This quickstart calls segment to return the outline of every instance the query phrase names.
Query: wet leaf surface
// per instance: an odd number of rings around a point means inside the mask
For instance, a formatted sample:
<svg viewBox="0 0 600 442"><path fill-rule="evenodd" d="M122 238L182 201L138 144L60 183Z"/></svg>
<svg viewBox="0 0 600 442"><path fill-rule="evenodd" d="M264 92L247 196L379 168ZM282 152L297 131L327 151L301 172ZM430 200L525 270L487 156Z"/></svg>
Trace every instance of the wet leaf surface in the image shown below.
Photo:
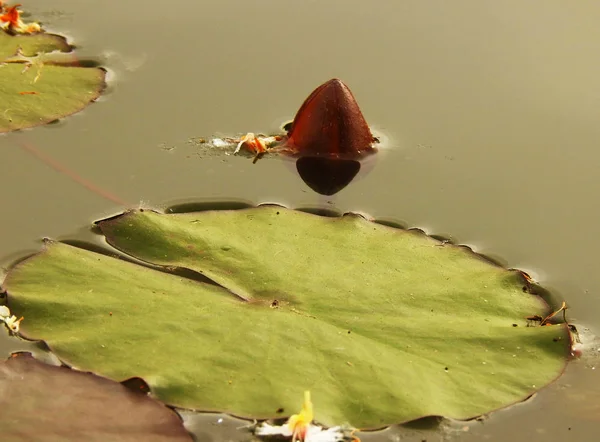
<svg viewBox="0 0 600 442"><path fill-rule="evenodd" d="M40 442L94 441L111 442L191 442L192 438L184 428L181 419L169 408L143 394L134 392L120 384L92 374L80 372L64 367L51 366L38 361L28 354L22 352L0 363L0 418L1 440L5 442L35 441Z"/></svg>
<svg viewBox="0 0 600 442"><path fill-rule="evenodd" d="M148 211L131 211L98 224L110 244L137 258L162 267L162 271L59 243L48 242L43 252L17 265L9 273L5 283L12 312L25 318L21 330L27 337L46 340L56 354L71 365L119 380L135 376L145 379L159 399L174 405L256 418L281 417L277 410L295 410L304 390L312 391L316 420L327 425L347 423L360 428L373 428L435 414L463 420L520 401L561 375L569 349L567 326L527 327L525 316L549 312L541 299L524 291L526 284L522 274L495 266L465 248L444 244L426 235L376 224L356 215L329 218L272 206L239 210L166 215ZM203 274L221 286L168 273L177 266Z"/></svg>

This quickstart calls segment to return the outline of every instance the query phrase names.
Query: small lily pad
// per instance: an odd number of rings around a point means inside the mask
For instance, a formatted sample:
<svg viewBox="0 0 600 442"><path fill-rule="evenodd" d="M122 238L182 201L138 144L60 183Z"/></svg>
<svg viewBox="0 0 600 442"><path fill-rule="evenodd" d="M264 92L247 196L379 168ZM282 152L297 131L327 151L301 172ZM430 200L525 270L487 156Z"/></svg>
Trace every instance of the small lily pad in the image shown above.
<svg viewBox="0 0 600 442"><path fill-rule="evenodd" d="M79 442L84 441L97 442L192 442L192 438L183 426L181 419L169 408L145 395L130 390L121 384L91 374L45 364L26 354L17 354L7 360L0 362L0 423L1 441L6 442L34 441L39 442Z"/></svg>
<svg viewBox="0 0 600 442"><path fill-rule="evenodd" d="M565 366L570 345L566 324L527 328L527 315L546 315L548 308L540 298L528 292L529 284L522 273L495 266L466 248L445 244L425 235L380 225L356 215L330 218L273 206L182 214L163 214L145 210L132 211L98 223L109 244L150 265L145 266L49 240L44 251L10 269L5 283L12 312L25 318L20 327L26 337L45 340L58 356L71 365L117 380L135 376L144 377L158 398L175 406L228 413L249 418L281 417L277 410L295 410L305 389L312 391L316 421L326 425L349 424L359 428L374 428L435 414L464 420L520 401L557 378Z"/></svg>
<svg viewBox="0 0 600 442"><path fill-rule="evenodd" d="M72 49L63 37L45 33L30 35L12 35L0 30L0 101L2 105L0 112L0 133L41 125L72 114L79 111L98 98L105 86L105 70L101 68L80 66L72 53L66 62L64 53Z"/></svg>

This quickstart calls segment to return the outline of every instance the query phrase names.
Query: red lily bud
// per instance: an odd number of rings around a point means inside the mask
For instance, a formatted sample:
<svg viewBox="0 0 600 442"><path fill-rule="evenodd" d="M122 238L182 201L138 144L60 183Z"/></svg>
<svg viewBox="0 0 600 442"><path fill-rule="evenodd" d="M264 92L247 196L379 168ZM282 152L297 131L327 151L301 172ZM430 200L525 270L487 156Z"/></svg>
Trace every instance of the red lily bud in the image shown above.
<svg viewBox="0 0 600 442"><path fill-rule="evenodd" d="M373 146L374 138L353 95L347 86L340 79L332 79L320 86L310 94L297 112L288 135L286 146L292 154L300 156L315 156L336 159L358 159L377 151Z"/></svg>

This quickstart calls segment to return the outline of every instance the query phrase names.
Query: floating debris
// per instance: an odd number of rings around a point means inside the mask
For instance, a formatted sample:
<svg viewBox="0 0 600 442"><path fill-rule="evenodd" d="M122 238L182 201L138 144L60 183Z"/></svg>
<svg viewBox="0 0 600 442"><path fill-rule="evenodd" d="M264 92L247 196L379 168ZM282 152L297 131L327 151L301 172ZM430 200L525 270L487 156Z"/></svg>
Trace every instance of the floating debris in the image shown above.
<svg viewBox="0 0 600 442"><path fill-rule="evenodd" d="M235 155L241 150L242 146L244 147L252 153L257 154L265 153L268 149L272 147L282 140L283 136L267 136L259 135L257 136L253 133L248 133L240 139L234 152Z"/></svg>
<svg viewBox="0 0 600 442"><path fill-rule="evenodd" d="M200 137L194 138L190 138L187 143L199 148L204 155L219 155L223 154L254 158L261 157L266 153L276 152L276 148L285 137L282 135L269 135L249 133L236 137L217 137L208 139Z"/></svg>
<svg viewBox="0 0 600 442"><path fill-rule="evenodd" d="M568 308L567 304L563 301L560 308L543 318L538 315L527 316L526 318L528 327L535 326L551 326L555 325L566 324L568 328L571 345L570 356L574 358L578 358L582 356L584 349L579 333L575 325L568 322L566 315ZM562 321L554 322L550 320L556 320L557 315L562 312ZM559 341L560 337L553 340Z"/></svg>

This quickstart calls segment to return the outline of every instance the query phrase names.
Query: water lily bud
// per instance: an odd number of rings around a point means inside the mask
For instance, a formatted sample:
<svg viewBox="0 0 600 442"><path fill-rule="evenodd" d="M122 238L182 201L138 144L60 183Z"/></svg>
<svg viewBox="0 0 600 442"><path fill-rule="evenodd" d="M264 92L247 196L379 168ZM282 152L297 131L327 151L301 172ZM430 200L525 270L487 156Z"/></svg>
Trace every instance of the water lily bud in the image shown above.
<svg viewBox="0 0 600 442"><path fill-rule="evenodd" d="M315 89L304 102L298 111L293 121L286 145L290 152L301 156L315 156L332 158L357 159L377 151L373 146L374 138L364 117L350 89L340 79L332 79Z"/></svg>

